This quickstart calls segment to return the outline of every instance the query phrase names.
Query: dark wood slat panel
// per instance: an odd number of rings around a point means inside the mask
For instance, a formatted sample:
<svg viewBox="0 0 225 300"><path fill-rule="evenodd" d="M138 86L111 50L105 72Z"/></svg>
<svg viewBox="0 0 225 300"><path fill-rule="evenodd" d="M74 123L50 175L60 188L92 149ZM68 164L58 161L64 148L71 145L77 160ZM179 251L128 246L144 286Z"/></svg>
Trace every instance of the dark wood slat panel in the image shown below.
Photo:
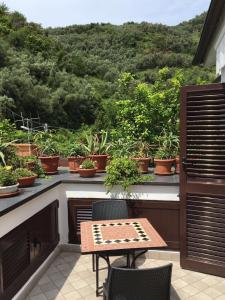
<svg viewBox="0 0 225 300"><path fill-rule="evenodd" d="M218 139L218 137L214 137L213 139L212 135L210 138L212 139L205 139L204 135L202 138L203 139L195 139L191 138L187 139L189 145L192 144L197 144L199 147L199 143L201 143L201 145L214 143L218 144L222 144L225 145L225 141L224 139ZM221 136L219 137L221 138Z"/></svg>
<svg viewBox="0 0 225 300"><path fill-rule="evenodd" d="M209 211L210 212L217 212L219 208L220 211L221 209L221 212L225 213L225 205L221 204L216 204L212 205L211 203L204 203L204 206L201 202L199 203L189 201L187 207L189 212L190 211L195 210L199 212Z"/></svg>
<svg viewBox="0 0 225 300"><path fill-rule="evenodd" d="M187 172L199 172L200 174L203 173L220 174L225 174L225 170L223 169L219 169L223 166L219 166L218 168L214 167L216 168L207 168L207 166L201 166L201 168L196 167L198 166L195 166L191 167L187 167Z"/></svg>
<svg viewBox="0 0 225 300"><path fill-rule="evenodd" d="M205 230L209 230L211 232L219 233L223 233L223 234L225 233L225 229L221 227L217 227L217 228L211 226L211 224L206 224L195 222L193 222L193 220L187 222L187 227L193 229Z"/></svg>
<svg viewBox="0 0 225 300"><path fill-rule="evenodd" d="M222 258L219 256L211 255L194 251L193 250L189 250L188 253L189 258L192 257L195 259L197 259L199 261L200 256L205 263L208 261L211 264L216 264L220 265L221 263L224 264L224 258Z"/></svg>
<svg viewBox="0 0 225 300"><path fill-rule="evenodd" d="M225 252L219 251L217 251L210 249L207 247L207 250L205 247L204 249L196 246L188 245L188 251L198 252L200 256L201 255L204 254L212 257L216 257L217 259L221 259L221 262L222 260L225 264Z"/></svg>
<svg viewBox="0 0 225 300"><path fill-rule="evenodd" d="M191 245L192 242L195 246L195 244L199 244L202 247L207 247L209 244L212 247L216 247L220 251L225 248L225 241L224 239L219 241L216 238L215 240L201 236L202 237L196 237L196 234L195 236L191 235L188 232L187 238L188 236L188 241L189 241Z"/></svg>
<svg viewBox="0 0 225 300"><path fill-rule="evenodd" d="M206 240L202 240L197 242L192 240L188 238L188 248L191 249L199 249L200 252L210 254L208 253L216 254L224 258L224 263L225 261L225 257L224 246L223 242L221 245L216 244L218 245L216 247L215 242L210 242ZM214 243L213 244L213 245L210 244Z"/></svg>
<svg viewBox="0 0 225 300"><path fill-rule="evenodd" d="M219 241L224 239L225 241L225 236L223 232L219 232L211 231L210 229L206 230L197 228L191 228L189 225L187 232L187 234L191 234L192 236L196 236L197 238L205 237L211 240L215 239L213 240Z"/></svg>
<svg viewBox="0 0 225 300"><path fill-rule="evenodd" d="M206 205L202 206L202 204L198 205L192 204L188 204L187 207L188 210L191 214L191 212L196 213L202 214L200 213L203 212L205 213L207 211L209 213L213 213L217 214L219 210L219 213L224 216L223 217L224 219L225 215L225 208L224 206L220 207L219 208L217 204L216 208L214 205L213 207L209 205Z"/></svg>
<svg viewBox="0 0 225 300"><path fill-rule="evenodd" d="M189 106L190 105L205 105L205 103L208 104L216 105L217 104L225 103L225 98L219 97L215 99L204 99L204 101L200 100L196 99L198 100L193 100L189 99L188 102L188 108Z"/></svg>
<svg viewBox="0 0 225 300"><path fill-rule="evenodd" d="M207 92L204 91L195 93L197 92L188 93L187 96L187 102L188 102L193 99L194 100L201 100L210 99L225 98L224 90L222 89L214 90Z"/></svg>
<svg viewBox="0 0 225 300"><path fill-rule="evenodd" d="M205 222L209 222L209 223L213 222L221 226L223 226L220 224L224 224L224 229L225 227L224 218L225 216L223 214L219 213L207 212L205 210L204 214L199 213L201 212L190 210L188 210L188 214L187 215L190 221L193 219L198 219L200 221Z"/></svg>
<svg viewBox="0 0 225 300"><path fill-rule="evenodd" d="M209 174L205 174L193 173L189 172L188 175L190 178L191 180L192 176L194 178L203 178L203 179L205 178L210 179L208 178L215 179L225 179L225 176L221 175Z"/></svg>

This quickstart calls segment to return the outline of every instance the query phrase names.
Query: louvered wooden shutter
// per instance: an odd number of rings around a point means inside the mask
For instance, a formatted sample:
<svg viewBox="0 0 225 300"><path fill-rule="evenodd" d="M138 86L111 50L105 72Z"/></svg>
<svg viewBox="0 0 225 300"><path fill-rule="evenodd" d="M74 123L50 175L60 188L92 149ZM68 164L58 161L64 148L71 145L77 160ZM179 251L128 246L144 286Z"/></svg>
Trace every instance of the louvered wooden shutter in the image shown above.
<svg viewBox="0 0 225 300"><path fill-rule="evenodd" d="M225 242L225 89L223 84L214 84L203 86L192 86L183 88L181 94L181 153L182 165L180 177L181 219L181 263L182 267L225 277L225 254L224 250Z"/></svg>
<svg viewBox="0 0 225 300"><path fill-rule="evenodd" d="M92 202L97 200L93 199L91 200L89 199L71 199L68 201L69 219L69 242L72 243L80 243L80 223L84 221L88 221L92 220Z"/></svg>
<svg viewBox="0 0 225 300"><path fill-rule="evenodd" d="M202 178L225 179L225 92L222 86L218 90L213 89L205 91L191 91L187 93L187 126L186 134L187 136L187 146L186 150L187 164L187 176L192 177Z"/></svg>

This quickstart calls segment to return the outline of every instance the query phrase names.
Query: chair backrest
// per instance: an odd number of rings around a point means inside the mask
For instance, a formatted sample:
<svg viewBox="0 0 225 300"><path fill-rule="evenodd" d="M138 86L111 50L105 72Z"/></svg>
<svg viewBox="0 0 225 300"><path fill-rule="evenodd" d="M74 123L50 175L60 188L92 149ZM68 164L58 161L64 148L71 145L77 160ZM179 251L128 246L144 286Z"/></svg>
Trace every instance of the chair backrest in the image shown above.
<svg viewBox="0 0 225 300"><path fill-rule="evenodd" d="M132 269L112 268L110 274L109 279L108 292L108 296L107 300L170 300L171 273L172 275L172 264L168 264L168 265L160 267L147 269Z"/></svg>
<svg viewBox="0 0 225 300"><path fill-rule="evenodd" d="M122 200L106 200L102 201L98 201L93 203L92 206L92 219L95 221L100 220L104 220L123 219L127 219L128 217L128 211L126 201Z"/></svg>

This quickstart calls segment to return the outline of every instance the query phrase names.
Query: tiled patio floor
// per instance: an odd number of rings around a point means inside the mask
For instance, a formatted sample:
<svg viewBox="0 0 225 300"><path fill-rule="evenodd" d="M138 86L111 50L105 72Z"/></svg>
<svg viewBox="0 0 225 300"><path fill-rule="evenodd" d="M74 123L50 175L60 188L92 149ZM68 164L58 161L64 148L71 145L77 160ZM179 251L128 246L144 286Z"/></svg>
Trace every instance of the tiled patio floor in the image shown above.
<svg viewBox="0 0 225 300"><path fill-rule="evenodd" d="M83 256L77 253L65 252L59 255L41 279L37 285L32 291L27 299L32 300L87 300L102 299L102 297L95 298L95 275L92 271L91 266L91 255ZM180 269L179 262L172 261L173 265L172 285L171 300L187 299L198 300L207 300L212 299L221 300L225 299L225 279L218 277L203 274ZM138 268L158 266L166 264L168 261L158 259L144 258L138 260ZM123 259L119 258L115 258L113 265L121 265ZM101 280L105 279L106 271L103 269L100 273ZM101 268L105 267L104 260Z"/></svg>

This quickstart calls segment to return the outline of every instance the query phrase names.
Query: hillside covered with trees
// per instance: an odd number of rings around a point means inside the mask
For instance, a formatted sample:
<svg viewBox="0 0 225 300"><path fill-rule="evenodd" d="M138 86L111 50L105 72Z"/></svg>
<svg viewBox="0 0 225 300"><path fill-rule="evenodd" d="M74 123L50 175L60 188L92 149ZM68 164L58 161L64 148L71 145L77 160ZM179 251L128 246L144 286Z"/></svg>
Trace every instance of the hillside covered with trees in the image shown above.
<svg viewBox="0 0 225 300"><path fill-rule="evenodd" d="M199 39L201 30L204 22L205 14L198 16L191 20L172 27L159 24L153 24L144 22L139 24L131 22L120 26L104 24L75 25L63 28L53 28L43 29L40 25L33 23L28 23L23 15L18 12L10 12L5 5L0 5L0 117L12 118L10 110L29 116L39 114L43 123L47 122L53 126L77 129L84 125L92 125L97 129L105 129L116 130L122 128L133 135L136 131L142 133L144 138L149 135L146 131L146 126L150 127L157 122L175 124L172 120L176 118L178 113L178 103L179 87L184 84L193 84L214 81L214 70L200 67L192 66L192 61ZM158 121L151 116L158 112ZM160 125L156 132L161 130Z"/></svg>

